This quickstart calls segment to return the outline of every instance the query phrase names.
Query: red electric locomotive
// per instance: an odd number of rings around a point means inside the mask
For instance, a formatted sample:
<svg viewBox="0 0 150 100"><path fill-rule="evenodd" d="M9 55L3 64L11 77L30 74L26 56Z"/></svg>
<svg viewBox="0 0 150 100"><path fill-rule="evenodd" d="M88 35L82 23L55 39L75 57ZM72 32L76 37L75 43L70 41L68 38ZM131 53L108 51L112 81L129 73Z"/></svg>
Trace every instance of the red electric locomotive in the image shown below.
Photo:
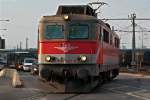
<svg viewBox="0 0 150 100"><path fill-rule="evenodd" d="M119 71L119 56L120 52L119 47L119 38L117 34L112 30L109 25L98 19L94 10L90 6L84 5L75 5L71 6L70 5L66 6L59 6L58 10L56 15L52 16L43 16L40 21L39 28L38 54L39 70L39 74L40 78L49 81L55 88L57 92L87 92L94 87L100 82L113 79L118 75Z"/></svg>

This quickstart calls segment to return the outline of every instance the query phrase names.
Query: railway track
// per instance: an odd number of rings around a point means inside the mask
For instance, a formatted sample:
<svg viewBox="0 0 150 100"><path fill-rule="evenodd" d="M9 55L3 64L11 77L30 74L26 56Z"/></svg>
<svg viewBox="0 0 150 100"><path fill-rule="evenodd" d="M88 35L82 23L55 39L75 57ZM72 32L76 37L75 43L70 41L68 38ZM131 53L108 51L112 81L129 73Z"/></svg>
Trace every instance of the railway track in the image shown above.
<svg viewBox="0 0 150 100"><path fill-rule="evenodd" d="M122 73L114 80L112 82L108 82L104 84L101 86L97 86L94 90L89 93L80 93L76 94L74 93L70 94L60 93L52 93L51 90L50 86L48 82L42 82L38 80L38 77L34 76L33 76L28 73L21 72L21 74L20 74L24 82L25 86L24 88L12 88L8 82L7 81L9 80L5 79L1 79L0 82L0 100L11 100L9 99L16 100L88 100L99 100L97 99L106 100L112 100L116 99L117 100L119 99L124 100L128 100L126 99L130 98L130 100L150 100L150 88L149 84L150 82L150 78L139 75L132 74Z"/></svg>

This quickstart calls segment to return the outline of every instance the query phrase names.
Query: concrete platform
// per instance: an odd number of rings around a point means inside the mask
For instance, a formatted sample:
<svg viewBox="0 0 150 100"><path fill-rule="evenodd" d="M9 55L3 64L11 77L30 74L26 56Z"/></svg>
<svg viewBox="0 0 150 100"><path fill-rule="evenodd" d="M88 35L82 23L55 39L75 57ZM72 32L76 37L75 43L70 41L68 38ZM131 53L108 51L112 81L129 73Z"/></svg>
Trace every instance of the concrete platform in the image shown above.
<svg viewBox="0 0 150 100"><path fill-rule="evenodd" d="M2 69L0 72L0 78L6 78L10 80L11 80L11 85L16 88L21 87L23 87L23 81L21 81L21 79L16 69L12 69L4 68L6 69Z"/></svg>

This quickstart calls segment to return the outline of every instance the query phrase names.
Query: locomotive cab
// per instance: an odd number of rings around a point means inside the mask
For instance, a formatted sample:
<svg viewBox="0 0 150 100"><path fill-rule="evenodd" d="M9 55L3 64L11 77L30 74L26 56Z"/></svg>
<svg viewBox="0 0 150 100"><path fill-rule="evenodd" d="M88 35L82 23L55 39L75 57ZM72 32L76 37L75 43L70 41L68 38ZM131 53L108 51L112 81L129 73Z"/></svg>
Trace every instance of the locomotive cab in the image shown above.
<svg viewBox="0 0 150 100"><path fill-rule="evenodd" d="M92 26L94 27L95 26L94 22L89 21L81 21L76 18L79 16L71 15L68 17L70 18L69 21L65 21L67 20L62 18L64 17L65 16L56 17L58 16L48 17L47 16L48 22L46 23L42 23L43 25L44 32L40 34L40 42L39 49L41 53L42 54L38 56L40 57L39 62L46 65L46 66L49 64L52 64L48 66L54 66L54 64L60 66L64 66L64 69L60 69L63 70L68 69L67 67L70 67L69 69L72 69L70 66L78 66L73 64L77 64L79 65L92 64L96 64L96 60L95 56L96 50L96 35L94 34L92 34L93 28L92 30ZM63 19L61 21L54 21L52 20L56 18L61 18ZM64 65L64 64L66 64L66 68ZM58 71L61 73L62 73L62 71ZM74 21L73 19L74 17Z"/></svg>

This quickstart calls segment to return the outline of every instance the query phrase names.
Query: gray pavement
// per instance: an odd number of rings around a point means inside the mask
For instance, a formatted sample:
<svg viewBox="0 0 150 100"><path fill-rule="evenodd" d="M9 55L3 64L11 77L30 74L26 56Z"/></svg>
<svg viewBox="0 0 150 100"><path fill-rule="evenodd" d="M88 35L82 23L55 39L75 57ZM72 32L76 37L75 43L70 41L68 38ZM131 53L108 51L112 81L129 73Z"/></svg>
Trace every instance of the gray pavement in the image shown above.
<svg viewBox="0 0 150 100"><path fill-rule="evenodd" d="M150 100L150 77L148 76L144 77L140 75L129 74L125 73L120 73L120 74L116 79L111 82L105 84L101 86L98 86L92 93L84 94L57 94L51 93L51 89L50 85L39 80L37 76L33 76L29 74L31 73L25 72L20 72L21 77L23 80L25 87L23 88L14 88L10 85L9 80L10 79L4 79L0 78L0 100Z"/></svg>

